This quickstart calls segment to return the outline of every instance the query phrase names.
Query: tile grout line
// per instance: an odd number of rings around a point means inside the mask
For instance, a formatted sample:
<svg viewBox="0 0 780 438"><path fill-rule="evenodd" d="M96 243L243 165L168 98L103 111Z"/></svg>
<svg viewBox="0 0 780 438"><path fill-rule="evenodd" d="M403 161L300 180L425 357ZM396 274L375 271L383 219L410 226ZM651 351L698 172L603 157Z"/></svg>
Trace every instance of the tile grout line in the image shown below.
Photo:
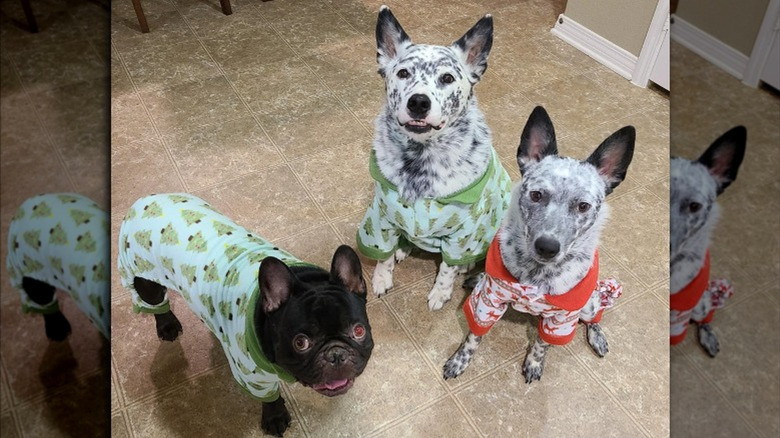
<svg viewBox="0 0 780 438"><path fill-rule="evenodd" d="M162 145L169 162L172 165L174 172L185 191L189 191L189 187L184 180L167 145L167 143L163 137L159 128L139 90L138 86L127 68L123 55L116 47L113 40L111 40L111 45L114 49L122 67L125 71L134 91L136 96L144 109L145 114L146 114L157 137L157 139Z"/></svg>
<svg viewBox="0 0 780 438"><path fill-rule="evenodd" d="M193 33L198 43L208 56L236 96L242 103L246 111L248 111L258 127L262 130L266 137L280 155L283 163L288 168L309 198L321 214L323 218L328 219L322 206L318 203L309 189L303 182L300 176L292 167L289 159L278 145L270 136L265 128L242 95L240 94L236 85L229 79L222 66L216 61L203 42L191 26L188 19L181 14L178 7L174 2L175 9L186 25Z"/></svg>
<svg viewBox="0 0 780 438"><path fill-rule="evenodd" d="M52 150L73 191L77 191L74 179L65 163L64 157L59 149L55 144L49 129L44 122L35 105L33 105L32 108L36 120L44 134L48 147ZM26 82L23 80L18 67L13 56L9 56L8 59L16 75L23 90L24 96L28 102L32 102ZM52 89L61 88L54 86L48 86Z"/></svg>
<svg viewBox="0 0 780 438"><path fill-rule="evenodd" d="M452 395L446 393L420 405L406 414L393 419L374 429L369 432L364 436L368 438L371 437L375 437L397 425L402 424L407 420L417 414L446 399Z"/></svg>
<svg viewBox="0 0 780 438"><path fill-rule="evenodd" d="M734 406L725 391L712 379L708 376L704 369L703 369L691 358L687 352L683 352L682 357L684 361L688 362L688 365L693 367L696 373L707 382L710 386L715 388L715 390L721 398L737 415L748 427L748 429L752 432L754 436L761 437L763 436L754 427L752 423L745 416L741 410Z"/></svg>
<svg viewBox="0 0 780 438"><path fill-rule="evenodd" d="M311 433L308 428L308 425L306 424L305 417L303 416L297 401L294 396L290 388L290 384L283 382L280 388L286 397L285 401L286 400L291 400L290 406L295 416L294 418L297 419L303 432L305 437L311 437Z"/></svg>
<svg viewBox="0 0 780 438"><path fill-rule="evenodd" d="M591 379L596 381L599 386L606 392L608 396L624 413L634 424L637 427L644 433L647 438L652 438L653 436L648 429L635 418L633 412L625 406L617 399L617 395L613 393L611 389L599 378L575 352L571 350L569 346L564 346L570 355L574 357L575 361L580 364L580 365L590 377Z"/></svg>

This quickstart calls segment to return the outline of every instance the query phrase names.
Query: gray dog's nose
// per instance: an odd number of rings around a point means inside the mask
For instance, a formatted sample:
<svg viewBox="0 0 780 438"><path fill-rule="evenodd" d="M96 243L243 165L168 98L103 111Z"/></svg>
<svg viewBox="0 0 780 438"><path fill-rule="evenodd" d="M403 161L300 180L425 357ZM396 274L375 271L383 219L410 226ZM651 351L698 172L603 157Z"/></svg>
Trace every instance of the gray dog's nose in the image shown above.
<svg viewBox="0 0 780 438"><path fill-rule="evenodd" d="M534 244L537 254L544 259L550 259L557 255L560 249L560 245L558 241L550 238L545 237L541 237L536 240Z"/></svg>
<svg viewBox="0 0 780 438"><path fill-rule="evenodd" d="M407 103L407 108L411 116L415 118L420 119L424 118L430 110L431 106L431 102L428 96L421 94L413 94L409 99Z"/></svg>

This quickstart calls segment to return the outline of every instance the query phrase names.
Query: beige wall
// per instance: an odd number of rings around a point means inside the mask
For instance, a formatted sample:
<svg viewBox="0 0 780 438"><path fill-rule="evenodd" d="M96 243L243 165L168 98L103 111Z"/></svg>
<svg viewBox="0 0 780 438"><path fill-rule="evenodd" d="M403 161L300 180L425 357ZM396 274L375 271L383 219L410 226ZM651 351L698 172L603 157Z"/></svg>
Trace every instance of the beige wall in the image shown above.
<svg viewBox="0 0 780 438"><path fill-rule="evenodd" d="M566 16L638 57L659 0L568 0L565 12ZM681 0L681 4L687 0Z"/></svg>
<svg viewBox="0 0 780 438"><path fill-rule="evenodd" d="M769 0L680 0L676 15L731 47L750 57L751 52L769 2Z"/></svg>

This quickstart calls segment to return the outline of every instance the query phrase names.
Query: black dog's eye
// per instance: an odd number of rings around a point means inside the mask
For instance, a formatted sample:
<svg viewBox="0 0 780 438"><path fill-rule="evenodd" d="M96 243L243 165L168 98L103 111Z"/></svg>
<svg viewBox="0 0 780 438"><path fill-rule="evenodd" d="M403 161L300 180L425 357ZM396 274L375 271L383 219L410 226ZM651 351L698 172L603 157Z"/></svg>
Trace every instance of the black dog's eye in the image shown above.
<svg viewBox="0 0 780 438"><path fill-rule="evenodd" d="M701 208L703 206L699 203L695 202L691 202L688 207L691 212L694 213L698 212Z"/></svg>
<svg viewBox="0 0 780 438"><path fill-rule="evenodd" d="M356 324L353 328L352 332L352 336L357 340L361 340L365 337L366 333L366 331L365 327L361 324Z"/></svg>
<svg viewBox="0 0 780 438"><path fill-rule="evenodd" d="M295 336L293 340L293 345L296 350L300 352L303 352L307 350L311 347L311 341L306 335L300 334Z"/></svg>
<svg viewBox="0 0 780 438"><path fill-rule="evenodd" d="M578 209L580 213L584 213L588 211L590 209L591 205L588 203L584 202L580 202L578 205Z"/></svg>
<svg viewBox="0 0 780 438"><path fill-rule="evenodd" d="M408 70L404 69L402 69L397 72L397 77L402 78L400 79L405 79L409 77L409 73Z"/></svg>
<svg viewBox="0 0 780 438"><path fill-rule="evenodd" d="M530 198L532 202L539 202L542 198L542 193L539 191L531 191L529 194Z"/></svg>
<svg viewBox="0 0 780 438"><path fill-rule="evenodd" d="M450 84L454 82L455 81L454 77L450 74L445 74L440 77L440 81L445 84Z"/></svg>

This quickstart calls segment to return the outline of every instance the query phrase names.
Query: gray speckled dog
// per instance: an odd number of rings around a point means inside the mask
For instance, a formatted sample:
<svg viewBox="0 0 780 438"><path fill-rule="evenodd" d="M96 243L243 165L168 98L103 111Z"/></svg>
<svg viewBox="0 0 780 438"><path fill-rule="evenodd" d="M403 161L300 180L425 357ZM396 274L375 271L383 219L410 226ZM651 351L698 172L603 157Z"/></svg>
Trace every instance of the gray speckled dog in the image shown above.
<svg viewBox="0 0 780 438"><path fill-rule="evenodd" d="M538 337L526 357L523 369L527 383L541 379L546 352L551 344L564 345L574 337L578 321L586 324L589 344L601 358L608 352L607 340L599 324L603 310L612 306L622 290L615 280L598 281L598 240L609 213L605 199L624 179L633 154L636 130L630 125L613 133L584 161L559 156L553 124L543 107L535 107L523 131L516 158L523 178L513 189L509 209L487 255L486 270L463 307L470 330L465 341L444 365L444 379L455 378L466 369L482 338L510 306L519 311L540 316Z"/></svg>
<svg viewBox="0 0 780 438"><path fill-rule="evenodd" d="M390 217L379 226L367 215L359 229L358 242L363 254L378 261L373 276L373 291L380 297L392 287L394 266L408 255L409 245L398 245L398 237L429 252L442 252L443 259L435 284L427 297L430 310L440 309L450 298L455 278L472 264L484 258L486 247L481 244L492 239L508 201L509 178L497 158L484 116L477 107L474 88L486 70L493 34L493 21L490 15L484 16L464 35L449 46L414 44L387 7L380 8L376 31L378 72L385 79L387 101L375 122L375 135L372 154L372 175L387 190L397 192L398 208L391 207ZM478 190L467 202L457 195L489 179L488 187ZM467 214L447 212L438 217L444 205L451 206L460 202ZM384 199L372 207L388 216ZM469 242L465 232L484 237L480 242ZM481 220L487 215L493 216L490 225Z"/></svg>
<svg viewBox="0 0 780 438"><path fill-rule="evenodd" d="M708 249L711 234L720 215L720 209L716 198L735 180L745 152L747 135L745 127L738 126L722 135L695 161L673 156L670 162L670 226L671 230L670 249L670 342L673 346L683 340L690 321L697 323L700 344L712 358L719 352L719 342L710 324L715 309L722 306L733 291L725 280L710 281Z"/></svg>

